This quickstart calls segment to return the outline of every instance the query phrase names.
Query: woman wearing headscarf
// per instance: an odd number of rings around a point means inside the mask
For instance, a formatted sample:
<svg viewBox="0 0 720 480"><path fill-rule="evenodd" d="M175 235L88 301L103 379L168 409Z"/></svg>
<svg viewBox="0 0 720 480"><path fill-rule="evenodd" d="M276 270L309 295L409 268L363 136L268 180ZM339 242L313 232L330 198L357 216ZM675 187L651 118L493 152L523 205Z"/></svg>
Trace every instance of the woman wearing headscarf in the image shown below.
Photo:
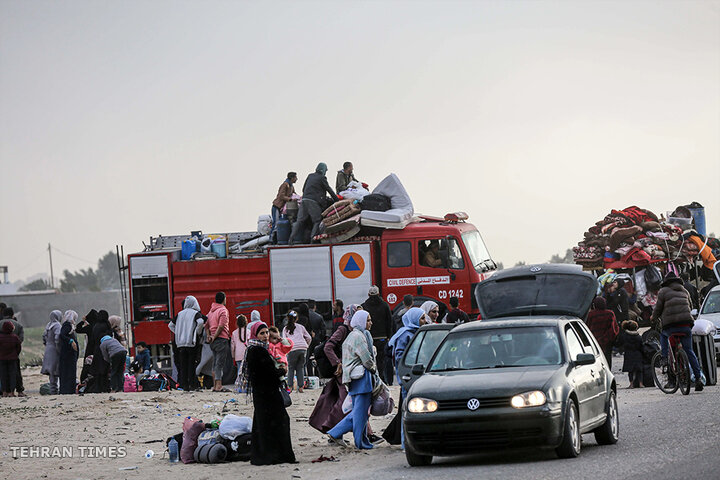
<svg viewBox="0 0 720 480"><path fill-rule="evenodd" d="M612 368L612 349L619 332L619 327L613 311L606 308L606 300L601 296L597 296L592 303L592 308L589 312L587 317L586 324L596 339L608 362L608 368Z"/></svg>
<svg viewBox="0 0 720 480"><path fill-rule="evenodd" d="M126 339L123 331L122 330L122 318L117 315L111 315L108 319L112 332L112 336L120 342L123 347L127 347Z"/></svg>
<svg viewBox="0 0 720 480"><path fill-rule="evenodd" d="M54 395L58 393L59 383L59 336L61 328L62 312L58 310L53 310L50 315L50 320L46 327L42 337L45 348L41 370L41 374L49 375L50 394Z"/></svg>
<svg viewBox="0 0 720 480"><path fill-rule="evenodd" d="M105 336L112 336L112 329L109 322L109 313L103 309L98 312L98 319L92 329L93 342L95 343L93 351L93 359L90 370L94 378L92 393L104 393L109 392L110 388L109 380L110 368L110 364L104 360L102 353L100 349L101 339Z"/></svg>
<svg viewBox="0 0 720 480"><path fill-rule="evenodd" d="M355 304L344 307L343 323L339 325L324 345L323 350L329 362L335 369L335 376L327 382L321 394L309 419L309 424L321 432L326 433L343 419L345 415L342 410L342 405L347 395L347 389L342 381L342 360L338 355L342 356L342 345L351 331L350 322L356 311L361 310L362 306Z"/></svg>
<svg viewBox="0 0 720 480"><path fill-rule="evenodd" d="M352 330L343 344L342 380L344 384L348 386L348 393L352 398L352 410L334 427L327 432L330 440L337 444L345 446L345 442L342 438L345 433L353 432L355 446L359 449L372 449L373 445L367 437L366 433L373 386L372 374L376 369L373 351L373 340L369 330L372 325L372 319L367 311L359 310L353 316L350 323Z"/></svg>
<svg viewBox="0 0 720 480"><path fill-rule="evenodd" d="M397 367L410 341L417 331L420 326L425 324L427 321L424 309L416 307L411 307L402 317L403 327L401 327L389 341L389 346L393 354L393 359L396 366ZM402 434L402 406L395 417L391 422L383 436L391 444L396 444L400 443L404 449L404 437ZM399 404L401 406L407 393L398 371L397 376L398 383L401 387L401 394ZM435 302L425 302L426 304ZM400 437L398 442L398 432ZM399 423L400 428L397 428Z"/></svg>
<svg viewBox="0 0 720 480"><path fill-rule="evenodd" d="M75 327L75 332L82 334L86 334L85 349L83 357L83 367L81 371L80 381L84 382L90 373L90 363L85 360L93 355L96 344L93 334L93 329L99 318L97 310L91 309L83 318L81 322Z"/></svg>
<svg viewBox="0 0 720 480"><path fill-rule="evenodd" d="M77 336L74 330L78 315L74 310L67 310L63 315L61 328L59 334L59 394L73 394L76 390L76 376L77 372L78 348Z"/></svg>
<svg viewBox="0 0 720 480"><path fill-rule="evenodd" d="M280 390L281 386L281 377L285 373L284 369L278 367L268 351L268 328L264 322L258 322L253 325L248 341L245 359L242 363L242 372L240 384L252 398L254 409L252 429L252 441L250 461L252 465L266 465L286 463L296 463L290 436L290 422Z"/></svg>
<svg viewBox="0 0 720 480"><path fill-rule="evenodd" d="M438 323L437 320L439 316L439 307L437 303L433 301L425 301L420 307L425 314L426 318L426 323Z"/></svg>

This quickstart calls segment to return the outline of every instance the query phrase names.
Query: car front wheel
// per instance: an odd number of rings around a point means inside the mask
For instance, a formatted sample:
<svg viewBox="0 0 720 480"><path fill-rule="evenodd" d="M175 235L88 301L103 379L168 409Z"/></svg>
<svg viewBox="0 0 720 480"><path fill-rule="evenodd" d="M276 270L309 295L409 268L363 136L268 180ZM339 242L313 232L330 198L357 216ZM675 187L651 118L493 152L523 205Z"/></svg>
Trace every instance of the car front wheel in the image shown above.
<svg viewBox="0 0 720 480"><path fill-rule="evenodd" d="M561 458L573 458L579 455L581 448L581 439L577 409L577 408L573 400L568 400L568 404L566 408L566 414L565 423L563 431L563 439L561 444L556 449L556 454Z"/></svg>
<svg viewBox="0 0 720 480"><path fill-rule="evenodd" d="M594 436L599 445L609 445L617 443L619 436L619 420L617 406L616 395L614 391L611 391L607 407L607 417L605 423L599 427L594 432Z"/></svg>

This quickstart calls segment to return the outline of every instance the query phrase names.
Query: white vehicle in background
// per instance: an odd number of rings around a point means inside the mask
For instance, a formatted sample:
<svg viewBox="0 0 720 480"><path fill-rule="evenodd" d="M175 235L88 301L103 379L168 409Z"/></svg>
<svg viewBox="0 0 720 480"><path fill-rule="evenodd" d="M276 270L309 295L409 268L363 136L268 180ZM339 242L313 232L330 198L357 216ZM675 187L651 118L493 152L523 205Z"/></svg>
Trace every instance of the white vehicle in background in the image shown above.
<svg viewBox="0 0 720 480"><path fill-rule="evenodd" d="M716 357L720 360L720 286L716 286L709 291L703 302L696 320L705 320L709 321L715 325L716 329L714 336L714 341ZM715 275L720 282L720 261L715 263L713 270Z"/></svg>

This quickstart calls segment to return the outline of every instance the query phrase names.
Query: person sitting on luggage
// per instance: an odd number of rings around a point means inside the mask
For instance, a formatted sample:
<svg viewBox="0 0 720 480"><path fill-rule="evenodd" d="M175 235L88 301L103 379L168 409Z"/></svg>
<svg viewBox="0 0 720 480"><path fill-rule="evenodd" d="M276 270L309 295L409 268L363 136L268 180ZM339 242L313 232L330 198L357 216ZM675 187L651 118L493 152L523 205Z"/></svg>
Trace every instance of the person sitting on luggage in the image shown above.
<svg viewBox="0 0 720 480"><path fill-rule="evenodd" d="M427 251L425 252L424 259L424 264L429 267L437 268L442 267L442 260L439 254L439 242L436 240L432 240Z"/></svg>
<svg viewBox="0 0 720 480"><path fill-rule="evenodd" d="M348 184L352 181L357 181L353 173L353 164L350 162L343 162L343 169L337 172L336 183L336 193L339 195L348 188Z"/></svg>
<svg viewBox="0 0 720 480"><path fill-rule="evenodd" d="M624 349L624 359L622 371L628 373L630 384L628 388L638 388L643 387L642 379L643 377L643 342L641 337L638 332L638 325L635 321L627 320L622 323L622 331L619 341L622 345Z"/></svg>

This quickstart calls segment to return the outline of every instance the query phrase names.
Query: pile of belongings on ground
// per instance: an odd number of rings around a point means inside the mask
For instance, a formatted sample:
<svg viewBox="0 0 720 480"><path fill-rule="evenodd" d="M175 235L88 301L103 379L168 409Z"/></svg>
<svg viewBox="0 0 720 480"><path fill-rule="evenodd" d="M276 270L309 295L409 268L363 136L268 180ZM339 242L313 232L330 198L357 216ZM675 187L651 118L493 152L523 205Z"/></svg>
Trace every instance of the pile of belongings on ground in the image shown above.
<svg viewBox="0 0 720 480"><path fill-rule="evenodd" d="M180 460L184 463L216 463L232 461L249 461L251 448L252 418L229 414L220 421L215 421L211 423L205 423L201 420L191 417L185 418L183 422L183 432L167 439L167 445L173 438L177 441L180 454Z"/></svg>
<svg viewBox="0 0 720 480"><path fill-rule="evenodd" d="M342 199L334 203L322 213L321 233L312 239L324 243L339 243L350 239L361 233L361 227L373 227L378 228L401 229L413 220L414 208L410 198L398 177L394 173L383 179L371 193L357 182L350 182L348 189L339 194Z"/></svg>
<svg viewBox="0 0 720 480"><path fill-rule="evenodd" d="M693 261L699 254L705 267L711 269L716 257L720 254L720 245L717 239L704 236L692 229L692 217L686 222L679 222L682 226L659 219L653 212L634 206L621 210L613 210L603 219L597 222L585 232L583 241L573 248L574 261L587 269L630 269L662 262L684 263ZM684 207L679 207L676 211L684 212Z"/></svg>

